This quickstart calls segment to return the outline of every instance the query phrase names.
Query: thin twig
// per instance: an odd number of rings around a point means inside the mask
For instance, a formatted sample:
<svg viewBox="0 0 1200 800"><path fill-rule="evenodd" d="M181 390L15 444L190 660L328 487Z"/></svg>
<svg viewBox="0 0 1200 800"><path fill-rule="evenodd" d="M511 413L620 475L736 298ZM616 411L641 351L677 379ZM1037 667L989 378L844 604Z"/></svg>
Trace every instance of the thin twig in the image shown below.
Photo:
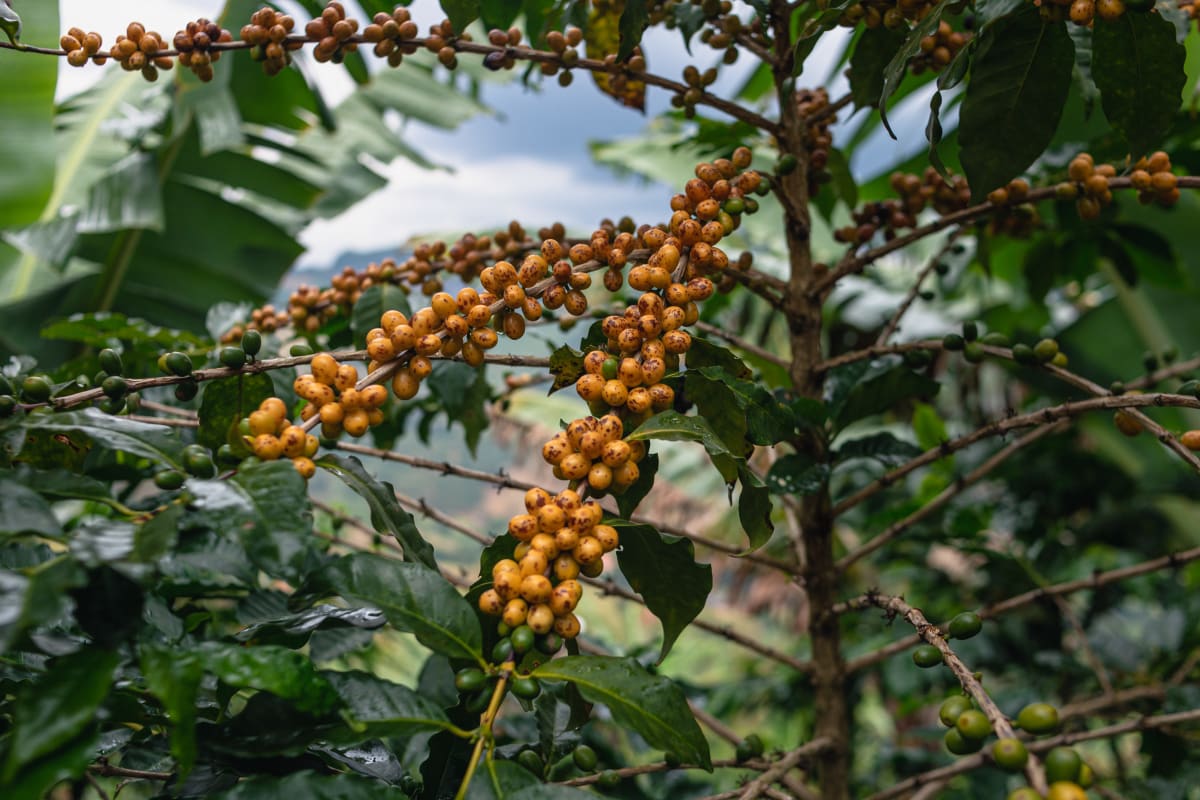
<svg viewBox="0 0 1200 800"><path fill-rule="evenodd" d="M694 327L698 330L716 336L729 342L739 348L764 360L785 368L789 366L789 360L774 354L757 345L752 343L745 339L718 326L699 320Z"/></svg>
<svg viewBox="0 0 1200 800"><path fill-rule="evenodd" d="M938 626L931 624L920 610L906 603L902 598L871 594L866 597L874 605L887 612L889 618L899 616L912 625L920 637L941 652L944 664L950 668L964 690L975 702L991 723L993 729L999 738L1016 738L1016 733L1008 719L999 708L974 674L962 661L953 650ZM1031 786L1041 794L1046 794L1048 787L1044 771L1039 761L1032 758L1026 763L1025 774Z"/></svg>
<svg viewBox="0 0 1200 800"><path fill-rule="evenodd" d="M761 794L771 785L796 766L820 754L832 746L832 740L825 738L818 738L790 751L768 769L747 785L739 796L739 800L753 800Z"/></svg>
<svg viewBox="0 0 1200 800"><path fill-rule="evenodd" d="M902 318L907 312L920 294L922 284L926 279L937 267L944 255L957 240L961 232L961 228L950 234L944 244L919 273L913 281L904 299L891 318L885 325L875 342L875 346L883 346L897 329Z"/></svg>
<svg viewBox="0 0 1200 800"><path fill-rule="evenodd" d="M175 773L160 772L131 769L112 765L104 761L89 765L88 772L104 777L120 777L154 781L170 781L175 777Z"/></svg>
<svg viewBox="0 0 1200 800"><path fill-rule="evenodd" d="M1200 546L1124 567L1104 572L1096 572L1090 577L1038 588L1012 597L979 610L979 615L987 620L1045 598L1068 594L1087 589L1094 589L1124 580L1183 565L1200 559ZM873 665L908 649L920 642L920 637L914 635L900 640L870 653L847 662L847 672L852 673ZM832 607L831 613L840 614L872 605L865 595Z"/></svg>
<svg viewBox="0 0 1200 800"><path fill-rule="evenodd" d="M623 779L648 774L654 774L678 770L684 771L689 770L703 769L701 765L691 764L681 764L673 766L662 761L612 770ZM762 770L768 769L771 764L769 760L759 758L740 761L733 759L714 759L711 764L715 768L740 768ZM597 773L561 781L560 785L576 787L587 786L597 784L601 775Z"/></svg>

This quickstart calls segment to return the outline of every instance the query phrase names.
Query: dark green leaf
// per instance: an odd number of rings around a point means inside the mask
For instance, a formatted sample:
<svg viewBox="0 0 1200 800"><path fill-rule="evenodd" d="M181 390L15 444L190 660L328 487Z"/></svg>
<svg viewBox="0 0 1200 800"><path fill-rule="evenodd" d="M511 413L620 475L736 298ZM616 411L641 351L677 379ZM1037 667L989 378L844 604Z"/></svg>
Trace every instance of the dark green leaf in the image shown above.
<svg viewBox="0 0 1200 800"><path fill-rule="evenodd" d="M731 415L740 419L743 434L750 442L760 445L773 445L787 438L793 432L794 422L788 409L759 384L733 377L723 367L705 367L698 370L690 368L686 374L687 396L696 402L702 414L714 425L722 416ZM731 449L741 444L740 440L724 439Z"/></svg>
<svg viewBox="0 0 1200 800"><path fill-rule="evenodd" d="M147 424L105 414L97 409L90 408L26 418L25 424L31 438L54 438L60 449L77 448L89 449L94 447L107 450L125 452L148 458L157 463L181 468L182 444L172 430L164 426Z"/></svg>
<svg viewBox="0 0 1200 800"><path fill-rule="evenodd" d="M549 371L554 377L554 381L548 393L551 394L564 388L574 385L577 380L584 372L583 353L567 345L563 345L556 349L550 357Z"/></svg>
<svg viewBox="0 0 1200 800"><path fill-rule="evenodd" d="M415 525L412 515L401 508L396 500L394 489L389 483L376 480L362 465L358 459L331 453L317 461L318 466L328 470L340 478L366 501L371 511L371 523L377 531L391 533L402 547L405 560L436 569L437 564L432 547L424 539Z"/></svg>
<svg viewBox="0 0 1200 800"><path fill-rule="evenodd" d="M521 0L480 0L480 12L484 28L507 30L513 23L521 11L522 4Z"/></svg>
<svg viewBox="0 0 1200 800"><path fill-rule="evenodd" d="M235 376L206 383L203 388L199 417L200 426L197 432L197 442L214 451L229 441L230 431L244 417L255 411L263 400L274 395L274 383L269 375L260 373Z"/></svg>
<svg viewBox="0 0 1200 800"><path fill-rule="evenodd" d="M0 218L7 224L21 225L34 222L42 215L55 187L56 162L61 142L54 134L56 77L58 73L56 59L29 58L25 55L6 51L4 71L7 88L0 100L0 140L10 145L0 150ZM25 40L41 44L57 43L61 30L58 3L22 3Z"/></svg>
<svg viewBox="0 0 1200 800"><path fill-rule="evenodd" d="M559 785L540 784L531 786L508 795L508 800L588 800L595 797L595 794L571 787Z"/></svg>
<svg viewBox="0 0 1200 800"><path fill-rule="evenodd" d="M59 619L67 610L67 591L86 584L86 575L77 562L65 556L59 556L38 564L15 570L0 569L0 653L5 652L24 632L41 624Z"/></svg>
<svg viewBox="0 0 1200 800"><path fill-rule="evenodd" d="M619 21L619 30L620 38L617 59L622 62L631 54L633 50L640 42L648 21L648 10L645 3L635 2L625 2Z"/></svg>
<svg viewBox="0 0 1200 800"><path fill-rule="evenodd" d="M902 365L898 365L882 373L857 383L850 388L841 403L834 408L833 415L839 428L843 428L853 422L875 414L883 413L903 400L914 397L926 398L937 394L940 388L938 383Z"/></svg>
<svg viewBox="0 0 1200 800"><path fill-rule="evenodd" d="M537 777L513 760L488 760L480 767L471 784L465 800L511 800L519 790L541 785Z"/></svg>
<svg viewBox="0 0 1200 800"><path fill-rule="evenodd" d="M897 438L889 432L881 432L843 443L836 452L835 459L840 461L855 458L873 458L888 466L894 466L921 454L922 450L913 444Z"/></svg>
<svg viewBox="0 0 1200 800"><path fill-rule="evenodd" d="M1158 232L1148 227L1128 224L1113 224L1107 228L1108 232L1120 238L1124 243L1137 268L1138 273L1146 278L1149 282L1176 289L1186 286L1190 283L1189 275L1182 267L1174 248L1169 240Z"/></svg>
<svg viewBox="0 0 1200 800"><path fill-rule="evenodd" d="M480 0L439 0L441 6L456 31L465 31L468 25L478 17L480 12Z"/></svg>
<svg viewBox="0 0 1200 800"><path fill-rule="evenodd" d="M616 496L619 513L626 518L630 517L644 498L649 494L653 486L659 463L658 454L651 454L638 463L639 473L639 478L622 493Z"/></svg>
<svg viewBox="0 0 1200 800"><path fill-rule="evenodd" d="M88 648L57 660L36 684L25 685L13 705L13 720L7 755L0 784L7 784L29 763L56 750L78 736L93 721L95 713L108 694L113 673L121 659L116 653L96 648Z"/></svg>
<svg viewBox="0 0 1200 800"><path fill-rule="evenodd" d="M371 630L378 628L385 624L386 618L380 610L368 608L340 608L329 605L320 605L300 612L279 617L250 625L238 632L236 638L240 641L252 641L256 643L277 644L295 649L304 645L312 633L320 629L347 627Z"/></svg>
<svg viewBox="0 0 1200 800"><path fill-rule="evenodd" d="M693 336L692 343L687 355L687 368L692 369L698 369L711 366L722 368L733 377L740 379L748 379L752 377L752 372L741 359L730 350L701 337Z"/></svg>
<svg viewBox="0 0 1200 800"><path fill-rule="evenodd" d="M731 483L737 478L737 461L741 460L739 456L734 456L725 444L703 417L685 416L675 411L664 411L652 417L641 425L626 439L639 440L691 441L703 444L726 483Z"/></svg>
<svg viewBox="0 0 1200 800"><path fill-rule="evenodd" d="M234 788L214 796L212 800L408 800L409 796L400 789L372 779L351 774L343 774L334 776L322 775L312 772L300 772L281 778L260 776L239 782Z"/></svg>
<svg viewBox="0 0 1200 800"><path fill-rule="evenodd" d="M922 19L919 24L910 31L902 46L897 50L884 68L882 86L879 96L878 105L881 121L887 131L895 139L895 135L887 118L887 101L895 91L908 71L910 60L920 53L920 40L936 31L949 0L939 0Z"/></svg>
<svg viewBox="0 0 1200 800"><path fill-rule="evenodd" d="M1184 68L1186 50L1176 39L1175 26L1158 13L1127 13L1112 21L1096 19L1093 34L1094 57L1092 74L1100 91L1102 107L1109 122L1126 140L1134 157L1143 155L1166 136L1180 104L1181 93L1186 79Z"/></svg>
<svg viewBox="0 0 1200 800"><path fill-rule="evenodd" d="M373 605L381 609L395 628L415 634L418 640L434 651L455 659L465 658L483 663L481 652L482 636L478 619L473 609L444 577L433 570L414 563L404 563L365 554L356 554L337 559L316 575L320 585L327 586L349 601Z"/></svg>
<svg viewBox="0 0 1200 800"><path fill-rule="evenodd" d="M465 440L472 455L476 455L476 450L481 434L488 426L487 403L492 399L492 391L484 371L462 362L442 362L435 365L433 372L425 382L446 413L451 424L459 423L464 427Z"/></svg>
<svg viewBox="0 0 1200 800"><path fill-rule="evenodd" d="M773 463L765 478L766 486L776 494L807 495L817 493L825 484L829 475L829 465L812 462L811 458L797 454L786 454Z"/></svg>
<svg viewBox="0 0 1200 800"><path fill-rule="evenodd" d="M327 671L320 673L333 687L342 700L348 721L358 734L373 737L403 736L425 730L448 729L452 727L444 712L428 699L409 688L360 671L334 672Z"/></svg>
<svg viewBox="0 0 1200 800"><path fill-rule="evenodd" d="M874 28L866 28L856 41L850 61L849 79L851 92L855 105L859 108L876 106L880 101L884 86L885 69L907 38L903 29L891 29L881 25Z"/></svg>
<svg viewBox="0 0 1200 800"><path fill-rule="evenodd" d="M379 326L382 314L386 311L393 309L401 311L407 318L412 313L407 294L403 289L389 283L376 283L366 289L354 305L351 320L351 327L354 334L355 346L362 348L366 346L365 337L370 330Z"/></svg>
<svg viewBox="0 0 1200 800"><path fill-rule="evenodd" d="M742 488L738 503L738 512L739 520L749 539L749 546L746 552L751 552L766 544L775 530L771 517L773 508L768 487L744 465L739 472L742 483Z"/></svg>
<svg viewBox="0 0 1200 800"><path fill-rule="evenodd" d="M693 716L681 689L667 678L649 673L633 659L599 656L569 656L548 662L533 672L537 678L549 680L565 680L576 686L587 700L607 705L616 723L639 733L653 749L675 752L685 762L698 764L711 771L708 743Z"/></svg>
<svg viewBox="0 0 1200 800"><path fill-rule="evenodd" d="M1070 89L1074 47L1064 22L1044 23L1037 7L1029 5L995 23L981 34L960 116L959 135L961 160L975 201L1019 175L1043 152L1053 137Z"/></svg>
<svg viewBox="0 0 1200 800"><path fill-rule="evenodd" d="M617 520L608 520L619 531L621 547L617 555L621 571L634 591L642 596L648 609L659 619L663 627L663 643L660 650L659 663L667 655L679 635L703 609L712 587L712 570L710 565L696 563L694 544L688 539L665 538L651 525L639 525Z"/></svg>
<svg viewBox="0 0 1200 800"><path fill-rule="evenodd" d="M690 54L690 43L695 34L703 27L706 20L706 15L700 6L687 3L680 3L671 5L671 11L676 25L682 35L686 50Z"/></svg>
<svg viewBox="0 0 1200 800"><path fill-rule="evenodd" d="M0 479L0 540L17 535L33 533L57 539L61 535L62 530L49 505L38 493L14 481Z"/></svg>

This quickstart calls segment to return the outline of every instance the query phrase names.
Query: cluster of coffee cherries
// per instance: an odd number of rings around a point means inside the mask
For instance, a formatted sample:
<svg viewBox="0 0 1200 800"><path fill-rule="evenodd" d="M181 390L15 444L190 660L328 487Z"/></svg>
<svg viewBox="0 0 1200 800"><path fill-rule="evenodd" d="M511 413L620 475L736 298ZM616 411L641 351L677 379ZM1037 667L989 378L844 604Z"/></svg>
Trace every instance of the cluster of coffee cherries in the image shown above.
<svg viewBox="0 0 1200 800"><path fill-rule="evenodd" d="M893 238L899 231L916 226L918 215L930 206L942 216L970 206L971 191L962 175L951 175L949 181L930 166L920 175L896 172L890 176L890 185L899 198L868 203L851 213L855 224L836 229L833 235L837 241L855 245L867 242L881 230L887 239Z"/></svg>
<svg viewBox="0 0 1200 800"><path fill-rule="evenodd" d="M306 479L311 478L317 468L312 460L319 447L319 440L300 426L292 424L288 411L282 400L276 397L269 397L261 402L258 409L239 422L239 430L245 444L254 456L264 461L274 461L285 457L290 458L297 472ZM297 390L312 381L312 376L302 376L310 381L296 380ZM331 394L333 388L325 386ZM328 405L338 405L330 400ZM334 371L338 367L334 361Z"/></svg>
<svg viewBox="0 0 1200 800"><path fill-rule="evenodd" d="M187 24L184 30L177 32L173 41L174 47L179 53L180 65L187 67L203 82L211 81L214 76L212 65L221 57L221 51L212 49L213 44L232 42L232 36L230 32L221 28L218 24L205 18L201 18Z"/></svg>
<svg viewBox="0 0 1200 800"><path fill-rule="evenodd" d="M987 200L997 207L989 222L989 231L995 235L1005 235L1017 238L1027 237L1040 223L1040 215L1035 205L1026 201L1030 188L1028 182L1022 178L1016 178L1003 187L994 190L987 195Z"/></svg>
<svg viewBox="0 0 1200 800"><path fill-rule="evenodd" d="M809 152L808 188L811 195L819 191L820 185L831 179L825 169L828 163L829 151L832 146L832 135L829 127L837 121L837 115L823 113L829 105L828 91L823 88L798 90L795 94L795 99L800 116L806 121L820 114L815 121L808 123L805 132L805 145ZM778 169L780 173L790 172L786 155L780 162Z"/></svg>
<svg viewBox="0 0 1200 800"><path fill-rule="evenodd" d="M319 17L308 22L305 27L305 34L310 39L318 42L313 51L313 58L320 63L330 62L341 63L347 54L355 52L358 46L355 36L359 27L358 21L347 17L344 6L339 2L329 2Z"/></svg>
<svg viewBox="0 0 1200 800"><path fill-rule="evenodd" d="M146 30L139 22L130 22L124 35L118 35L114 44L110 50L110 55L126 71L140 71L147 81L157 81L159 70L170 70L174 64L173 59L157 54L169 50L160 33Z"/></svg>
<svg viewBox="0 0 1200 800"><path fill-rule="evenodd" d="M761 34L761 21L756 17L752 23L747 26L733 11L733 4L727 0L701 0L699 4L706 17L706 25L700 30L699 40L714 50L721 51L723 64L734 64L740 56L740 50L736 43L738 36L747 36L766 48L767 44Z"/></svg>
<svg viewBox="0 0 1200 800"><path fill-rule="evenodd" d="M379 12L374 15L372 23L363 28L363 40L374 45L373 51L377 57L386 58L390 66L396 67L401 64L404 56L417 52L417 46L409 41L417 37L419 30L408 9L398 5L391 14Z"/></svg>
<svg viewBox="0 0 1200 800"><path fill-rule="evenodd" d="M575 611L582 597L582 587L578 576L598 577L603 569L603 555L618 547L619 537L616 528L602 523L603 511L594 500L583 501L576 491L568 488L554 496L542 488L533 488L525 496L525 512L509 519L508 532L518 541L512 559L501 560L493 567L491 588L481 593L478 603L482 612L499 618L510 632L526 625L534 634L543 635L552 631L567 640L579 635L581 625Z"/></svg>
<svg viewBox="0 0 1200 800"><path fill-rule="evenodd" d="M1109 22L1116 20L1129 11L1148 12L1154 7L1154 0L1043 0L1039 3L1042 17L1051 23L1069 19L1078 26L1091 27L1096 17Z"/></svg>
<svg viewBox="0 0 1200 800"><path fill-rule="evenodd" d="M299 375L292 384L296 394L307 402L301 411L301 419L307 421L315 417L319 418L323 437L330 439L336 439L343 431L354 437L361 437L372 426L380 424L384 419L382 407L388 396L386 388L376 384L357 389L359 374L352 364L339 364L328 352L314 355L310 364L310 374Z"/></svg>
<svg viewBox="0 0 1200 800"><path fill-rule="evenodd" d="M1131 183L1138 193L1138 200L1143 204L1156 203L1165 207L1175 206L1181 195L1177 182L1177 176L1173 173L1169 156L1164 151L1158 151L1149 156L1141 158L1135 163L1133 171L1129 175Z"/></svg>
<svg viewBox="0 0 1200 800"><path fill-rule="evenodd" d="M102 65L107 62L107 56L98 55L103 43L102 37L98 33L92 32L86 32L77 27L71 27L68 32L60 38L60 46L67 54L67 61L69 65L76 67L83 67L91 60L98 65Z"/></svg>
<svg viewBox="0 0 1200 800"><path fill-rule="evenodd" d="M670 100L672 106L682 109L689 118L695 114L695 108L702 100L705 88L714 83L717 79L719 74L717 68L711 67L701 71L693 65L688 64L684 69L682 74L683 82L689 87L684 91L673 95Z"/></svg>
<svg viewBox="0 0 1200 800"><path fill-rule="evenodd" d="M920 53L909 62L909 67L912 72L919 75L927 70L937 72L947 67L970 39L970 34L954 30L947 21L942 20L933 34L924 37L919 41Z"/></svg>
<svg viewBox="0 0 1200 800"><path fill-rule="evenodd" d="M561 31L552 30L546 33L545 39L548 48L559 56L558 61L541 63L541 72L548 77L557 75L558 83L562 86L569 86L573 80L571 69L578 63L580 56L578 49L584 38L582 30L574 26L570 26Z"/></svg>
<svg viewBox="0 0 1200 800"><path fill-rule="evenodd" d="M250 23L242 28L240 32L241 40L253 46L250 51L252 59L261 62L264 72L269 76L274 76L290 65L292 61L291 52L301 48L304 42L288 40L295 27L295 18L266 6L253 13Z"/></svg>
<svg viewBox="0 0 1200 800"><path fill-rule="evenodd" d="M600 495L610 491L618 495L638 480L640 474L638 464L645 456L647 452L644 442L623 440L624 428L621 418L613 413L599 418L589 416L574 420L542 447L543 460L552 465L556 479L571 481L586 481L593 494Z"/></svg>
<svg viewBox="0 0 1200 800"><path fill-rule="evenodd" d="M457 50L455 46L456 41L470 42L473 37L468 33L456 33L453 26L448 19L444 19L440 22L430 25L425 45L426 49L436 54L438 61L448 69L455 69L457 65Z"/></svg>
<svg viewBox="0 0 1200 800"><path fill-rule="evenodd" d="M1110 164L1095 164L1093 157L1088 153L1082 153L1071 160L1068 166L1069 181L1058 184L1056 194L1061 199L1075 199L1077 211L1081 219L1089 220L1098 218L1102 208L1112 203L1113 195L1108 182L1116 176L1116 169Z"/></svg>
<svg viewBox="0 0 1200 800"><path fill-rule="evenodd" d="M884 27L893 30L907 27L911 23L924 17L935 4L926 0L863 0L845 7L838 24L844 27L855 27L860 21L868 28ZM827 0L818 0L817 7L823 10L833 4Z"/></svg>

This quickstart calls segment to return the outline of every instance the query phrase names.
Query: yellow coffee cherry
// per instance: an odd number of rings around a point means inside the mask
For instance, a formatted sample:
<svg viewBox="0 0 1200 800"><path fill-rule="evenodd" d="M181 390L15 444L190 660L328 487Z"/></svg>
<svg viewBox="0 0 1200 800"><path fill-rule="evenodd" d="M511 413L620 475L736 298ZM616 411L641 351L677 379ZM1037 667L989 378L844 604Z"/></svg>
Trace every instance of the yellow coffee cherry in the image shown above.
<svg viewBox="0 0 1200 800"><path fill-rule="evenodd" d="M572 639L578 636L581 630L581 625L578 619L573 613L570 613L556 618L554 624L554 631L565 639Z"/></svg>
<svg viewBox="0 0 1200 800"><path fill-rule="evenodd" d="M555 615L550 607L545 604L535 604L529 608L526 618L525 623L532 629L535 634L542 634L549 633L554 627L556 620Z"/></svg>
<svg viewBox="0 0 1200 800"><path fill-rule="evenodd" d="M283 446L277 437L271 434L261 434L253 439L252 450L255 456L265 461L270 461L279 459L283 454Z"/></svg>
<svg viewBox="0 0 1200 800"><path fill-rule="evenodd" d="M310 368L313 378L317 381L328 386L334 385L336 380L339 366L335 359L330 355L326 353L319 353L311 359Z"/></svg>
<svg viewBox="0 0 1200 800"><path fill-rule="evenodd" d="M505 606L505 602L498 592L494 589L488 589L481 594L478 600L478 607L484 613L490 616L501 616Z"/></svg>
<svg viewBox="0 0 1200 800"><path fill-rule="evenodd" d="M299 456L292 459L293 466L302 477L307 480L313 477L316 471L316 465L311 459L305 456Z"/></svg>
<svg viewBox="0 0 1200 800"><path fill-rule="evenodd" d="M528 603L523 599L518 597L510 600L506 603L502 615L502 620L513 629L525 623L526 618L528 611Z"/></svg>

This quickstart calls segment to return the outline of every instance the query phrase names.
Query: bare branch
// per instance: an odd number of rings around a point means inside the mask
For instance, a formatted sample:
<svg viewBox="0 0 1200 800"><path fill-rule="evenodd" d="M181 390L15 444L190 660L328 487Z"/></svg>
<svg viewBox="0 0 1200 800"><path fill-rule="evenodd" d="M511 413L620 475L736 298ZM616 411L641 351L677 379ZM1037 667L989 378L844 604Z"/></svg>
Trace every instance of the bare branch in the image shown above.
<svg viewBox="0 0 1200 800"><path fill-rule="evenodd" d="M753 800L762 794L772 783L777 781L793 768L818 755L832 745L832 741L825 738L818 738L790 751L757 778L749 783L738 796L739 800Z"/></svg>
<svg viewBox="0 0 1200 800"><path fill-rule="evenodd" d="M694 327L698 330L716 336L729 342L735 346L764 360L785 368L789 366L789 361L758 346L741 337L718 326L699 320Z"/></svg>
<svg viewBox="0 0 1200 800"><path fill-rule="evenodd" d="M1029 591L983 608L977 613L984 618L992 618L1043 599L1068 594L1087 589L1096 589L1110 584L1170 568L1175 568L1200 559L1200 546L1125 567L1103 572L1094 573L1091 577L1069 581ZM905 651L921 641L920 637L914 635L888 645L873 652L847 662L847 671L852 673L876 664L897 653ZM866 607L871 604L865 595L839 604L832 609L830 613L839 614Z"/></svg>
<svg viewBox="0 0 1200 800"><path fill-rule="evenodd" d="M961 228L950 234L944 244L919 273L913 281L904 299L891 318L885 325L875 342L875 346L883 346L891 336L898 328L901 319L913 304L920 293L921 287L928 276L936 269L942 257L954 244L961 233Z"/></svg>

